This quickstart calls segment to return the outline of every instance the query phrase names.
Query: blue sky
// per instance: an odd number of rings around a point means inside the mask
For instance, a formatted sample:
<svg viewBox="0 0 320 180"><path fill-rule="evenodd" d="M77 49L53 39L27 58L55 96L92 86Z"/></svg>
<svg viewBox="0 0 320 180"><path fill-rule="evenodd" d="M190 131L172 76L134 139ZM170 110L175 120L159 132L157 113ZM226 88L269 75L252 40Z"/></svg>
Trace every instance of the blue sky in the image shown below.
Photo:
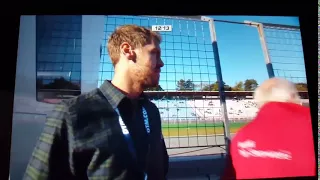
<svg viewBox="0 0 320 180"><path fill-rule="evenodd" d="M162 51L162 58L165 64L161 73L160 84L164 89L171 90L175 90L176 82L181 79L191 79L197 84L208 84L216 81L216 73L210 36L208 22L199 22L158 18L143 18L124 16L109 16L106 18L105 35L106 40L116 26L127 24L135 24L149 27L152 25L172 25L172 32L162 32L163 41L161 45ZM221 67L224 81L229 85L233 86L238 81L242 81L253 78L257 80L259 84L263 81L268 78L266 67L257 29L257 28L239 24L233 24L221 22L215 22ZM265 34L268 44L269 51L275 71L275 75L283 77L296 82L304 80L305 76L304 63L301 42L299 33L286 31L276 31L273 29L265 29ZM299 26L299 21L297 17L243 16L209 16L215 19L242 22L246 20L258 22L291 25ZM112 78L112 68L110 61L104 46L101 61L101 66L99 74L102 80ZM105 39L101 44L105 45Z"/></svg>

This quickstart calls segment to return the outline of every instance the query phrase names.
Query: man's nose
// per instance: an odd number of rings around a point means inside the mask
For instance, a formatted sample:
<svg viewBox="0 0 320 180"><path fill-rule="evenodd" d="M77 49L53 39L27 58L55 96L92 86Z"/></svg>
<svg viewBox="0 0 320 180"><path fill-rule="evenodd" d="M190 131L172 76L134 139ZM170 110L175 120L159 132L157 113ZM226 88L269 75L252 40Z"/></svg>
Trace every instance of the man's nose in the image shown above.
<svg viewBox="0 0 320 180"><path fill-rule="evenodd" d="M160 59L158 63L158 67L160 67L160 68L164 66L164 64L161 58Z"/></svg>

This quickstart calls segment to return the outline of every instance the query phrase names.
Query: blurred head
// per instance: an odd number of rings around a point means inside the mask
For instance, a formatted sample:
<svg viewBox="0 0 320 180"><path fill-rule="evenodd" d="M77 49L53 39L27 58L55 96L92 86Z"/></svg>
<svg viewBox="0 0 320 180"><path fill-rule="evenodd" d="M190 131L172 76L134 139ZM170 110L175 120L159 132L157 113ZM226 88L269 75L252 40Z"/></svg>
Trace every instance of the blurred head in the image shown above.
<svg viewBox="0 0 320 180"><path fill-rule="evenodd" d="M161 36L157 33L143 27L138 26L134 25L125 25L117 28L111 35L108 41L108 49L109 55L113 64L115 68L115 73L125 73L128 75L124 78L129 78L136 84L144 88L157 86L159 82L161 67L165 66L164 65L161 59L161 51L160 46L161 40Z"/></svg>
<svg viewBox="0 0 320 180"><path fill-rule="evenodd" d="M265 81L257 88L256 89L254 93L254 98L258 106L260 107L269 102L285 102L292 103L301 104L301 100L299 96L298 92L294 84L284 79L278 78L272 78Z"/></svg>

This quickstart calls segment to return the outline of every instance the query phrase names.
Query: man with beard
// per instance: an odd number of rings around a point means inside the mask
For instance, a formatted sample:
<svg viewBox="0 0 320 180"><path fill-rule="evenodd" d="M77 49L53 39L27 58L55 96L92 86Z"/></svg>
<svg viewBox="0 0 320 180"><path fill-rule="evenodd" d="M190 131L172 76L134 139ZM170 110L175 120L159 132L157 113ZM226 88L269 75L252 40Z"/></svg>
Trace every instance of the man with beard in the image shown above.
<svg viewBox="0 0 320 180"><path fill-rule="evenodd" d="M47 119L46 124L33 153L25 174L24 179L74 179L78 180L87 179L130 179L141 180L145 179L160 180L166 179L168 168L168 156L161 130L160 114L158 109L147 97L143 92L145 88L157 86L159 82L160 70L164 65L160 57L160 46L161 38L159 34L143 27L132 25L125 25L116 29L110 37L108 43L108 51L115 70L114 78L110 81L106 80L101 87L72 99L66 100L59 104Z"/></svg>

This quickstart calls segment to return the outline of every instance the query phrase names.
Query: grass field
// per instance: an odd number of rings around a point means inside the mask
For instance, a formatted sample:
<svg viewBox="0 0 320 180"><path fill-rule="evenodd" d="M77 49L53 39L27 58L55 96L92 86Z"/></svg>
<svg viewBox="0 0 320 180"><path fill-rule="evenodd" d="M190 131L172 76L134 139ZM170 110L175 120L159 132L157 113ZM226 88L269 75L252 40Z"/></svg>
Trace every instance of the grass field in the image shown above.
<svg viewBox="0 0 320 180"><path fill-rule="evenodd" d="M162 127L163 136L167 137L174 136L189 136L206 135L223 134L224 132L224 128L222 123L191 123L193 124L184 123L170 124L164 123L163 122ZM246 122L241 122L231 123L231 121L229 125L230 129L230 133L235 133L242 127L248 123Z"/></svg>

